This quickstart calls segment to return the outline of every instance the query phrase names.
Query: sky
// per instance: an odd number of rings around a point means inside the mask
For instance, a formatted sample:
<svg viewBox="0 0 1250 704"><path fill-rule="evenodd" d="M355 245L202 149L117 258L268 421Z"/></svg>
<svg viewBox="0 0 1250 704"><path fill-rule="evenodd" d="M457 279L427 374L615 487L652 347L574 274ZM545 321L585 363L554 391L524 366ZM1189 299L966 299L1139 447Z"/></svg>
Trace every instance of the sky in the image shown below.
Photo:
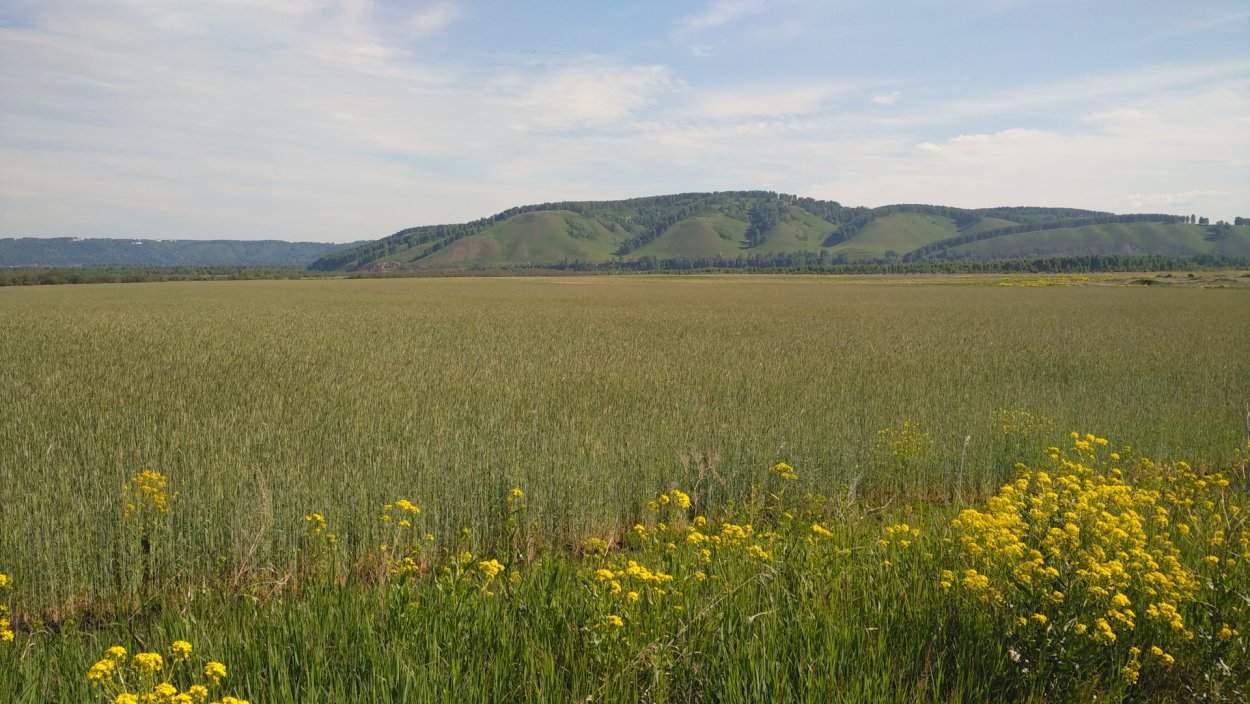
<svg viewBox="0 0 1250 704"><path fill-rule="evenodd" d="M916 0L847 2L836 0L414 0L0 0L0 237L55 236L348 242L382 237L409 226L471 221L519 205L553 201L613 199L696 191L770 190L864 206L919 202L970 208L1027 205L1184 214L1229 220L1250 214L1250 6L1243 0Z"/></svg>

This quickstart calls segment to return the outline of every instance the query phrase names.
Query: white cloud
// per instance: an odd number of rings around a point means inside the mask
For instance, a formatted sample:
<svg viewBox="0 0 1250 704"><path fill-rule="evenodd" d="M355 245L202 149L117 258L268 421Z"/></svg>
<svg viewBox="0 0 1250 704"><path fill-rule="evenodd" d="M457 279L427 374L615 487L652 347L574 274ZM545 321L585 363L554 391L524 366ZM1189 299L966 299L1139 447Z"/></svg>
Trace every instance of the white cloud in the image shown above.
<svg viewBox="0 0 1250 704"><path fill-rule="evenodd" d="M926 110L916 118L919 122L955 121L992 115L1029 113L1039 111L1052 113L1060 109L1067 111L1073 104L1087 110L1089 105L1122 102L1126 96L1157 95L1164 100L1171 92L1172 99L1205 84L1243 79L1250 71L1250 60L1231 61L1188 65L1163 65L1146 67L1115 73L1091 75L1077 79L1031 85L1000 91L977 97L951 100Z"/></svg>
<svg viewBox="0 0 1250 704"><path fill-rule="evenodd" d="M728 24L743 17L763 12L768 6L767 0L712 0L699 11L684 18L683 25L691 29L705 29Z"/></svg>
<svg viewBox="0 0 1250 704"><path fill-rule="evenodd" d="M872 103L880 105L893 105L899 102L903 96L902 92L898 91L893 91L888 93L876 95L872 98Z"/></svg>
<svg viewBox="0 0 1250 704"><path fill-rule="evenodd" d="M426 37L446 27L461 16L461 9L449 2L441 2L430 7L417 11L410 15L404 24L410 36L416 38Z"/></svg>
<svg viewBox="0 0 1250 704"><path fill-rule="evenodd" d="M1126 104L1088 116L1085 130L1063 131L1016 127L985 133L961 134L939 141L920 142L910 149L872 159L852 178L831 180L818 187L820 194L847 202L880 205L892 202L922 201L969 207L1000 205L1060 205L1118 211L1149 210L1187 214L1192 208L1215 218L1231 219L1250 195L1250 96L1237 90L1211 89L1168 102L1154 100Z"/></svg>
<svg viewBox="0 0 1250 704"><path fill-rule="evenodd" d="M583 57L573 61L537 65L510 71L492 82L491 87L500 102L508 111L506 121L519 129L568 129L606 126L618 122L655 103L659 96L676 88L678 83L668 68L660 65L629 66L615 64L597 57Z"/></svg>

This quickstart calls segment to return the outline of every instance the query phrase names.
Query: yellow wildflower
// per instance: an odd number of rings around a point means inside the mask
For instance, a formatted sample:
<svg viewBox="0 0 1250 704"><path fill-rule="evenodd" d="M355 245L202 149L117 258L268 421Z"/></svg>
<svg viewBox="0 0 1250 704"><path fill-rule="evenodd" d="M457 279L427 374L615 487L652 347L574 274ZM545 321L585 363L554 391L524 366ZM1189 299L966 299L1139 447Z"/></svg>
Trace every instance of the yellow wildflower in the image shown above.
<svg viewBox="0 0 1250 704"><path fill-rule="evenodd" d="M220 662L212 661L205 665L203 672L205 677L210 680L214 685L219 684L221 679L227 676L226 666Z"/></svg>
<svg viewBox="0 0 1250 704"><path fill-rule="evenodd" d="M492 579L504 570L504 566L496 560L492 559L487 561L482 561L478 563L478 568L488 580Z"/></svg>
<svg viewBox="0 0 1250 704"><path fill-rule="evenodd" d="M188 658L192 651L192 646L189 642L181 640L173 642L171 646L171 655L174 660L183 660Z"/></svg>
<svg viewBox="0 0 1250 704"><path fill-rule="evenodd" d="M132 662L132 666L136 671L152 673L158 672L162 669L163 663L162 657L156 653L147 652L136 654Z"/></svg>
<svg viewBox="0 0 1250 704"><path fill-rule="evenodd" d="M796 472L793 467L783 462L776 464L769 468L769 471L780 478L791 481L797 480L798 477Z"/></svg>
<svg viewBox="0 0 1250 704"><path fill-rule="evenodd" d="M116 669L116 662L110 659L102 659L95 663L87 672L86 678L94 684L102 681L111 679L115 673Z"/></svg>

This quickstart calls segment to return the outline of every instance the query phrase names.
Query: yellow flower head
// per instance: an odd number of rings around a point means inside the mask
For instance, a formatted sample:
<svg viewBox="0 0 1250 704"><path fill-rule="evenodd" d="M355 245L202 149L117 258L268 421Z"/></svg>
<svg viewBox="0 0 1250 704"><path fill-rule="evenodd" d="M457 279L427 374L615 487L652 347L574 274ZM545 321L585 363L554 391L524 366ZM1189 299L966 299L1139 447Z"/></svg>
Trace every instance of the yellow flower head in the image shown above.
<svg viewBox="0 0 1250 704"><path fill-rule="evenodd" d="M164 474L151 470L145 470L132 475L125 487L126 503L124 513L125 517L139 516L147 520L154 520L158 515L170 513L170 503L177 495L168 493L168 479Z"/></svg>
<svg viewBox="0 0 1250 704"><path fill-rule="evenodd" d="M188 658L192 651L192 646L189 642L181 640L173 642L171 646L171 655L174 660L184 660Z"/></svg>
<svg viewBox="0 0 1250 704"><path fill-rule="evenodd" d="M155 673L161 671L163 664L163 658L157 653L147 652L136 654L132 662L132 667L139 672Z"/></svg>
<svg viewBox="0 0 1250 704"><path fill-rule="evenodd" d="M116 662L110 659L102 659L94 664L87 672L86 678L94 684L110 679L114 676L116 669Z"/></svg>
<svg viewBox="0 0 1250 704"><path fill-rule="evenodd" d="M487 561L482 561L478 563L478 567L487 580L492 579L504 570L504 566L496 560L492 559Z"/></svg>
<svg viewBox="0 0 1250 704"><path fill-rule="evenodd" d="M620 616L616 615L609 615L606 619L607 623L615 627L620 628L624 626L624 621Z"/></svg>
<svg viewBox="0 0 1250 704"><path fill-rule="evenodd" d="M219 662L213 661L206 664L204 668L204 676L214 684L219 684L221 679L225 677L227 673L225 665Z"/></svg>
<svg viewBox="0 0 1250 704"><path fill-rule="evenodd" d="M797 474L793 467L783 462L776 464L769 468L769 472L785 480L793 481L798 479Z"/></svg>

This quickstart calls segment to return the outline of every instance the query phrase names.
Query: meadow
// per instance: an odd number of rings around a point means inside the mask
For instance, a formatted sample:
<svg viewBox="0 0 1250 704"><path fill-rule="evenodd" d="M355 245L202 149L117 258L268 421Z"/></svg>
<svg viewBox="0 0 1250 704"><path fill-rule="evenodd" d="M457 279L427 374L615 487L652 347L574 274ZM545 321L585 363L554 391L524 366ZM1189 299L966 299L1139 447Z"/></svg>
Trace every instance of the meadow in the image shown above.
<svg viewBox="0 0 1250 704"><path fill-rule="evenodd" d="M319 702L478 701L1239 701L1250 695L1250 546L1244 515L1250 411L1250 292L1243 288L1139 287L1053 278L1046 286L997 286L1000 278L678 277L606 276L156 283L0 289L0 632L0 692L9 701L185 701Z"/></svg>

